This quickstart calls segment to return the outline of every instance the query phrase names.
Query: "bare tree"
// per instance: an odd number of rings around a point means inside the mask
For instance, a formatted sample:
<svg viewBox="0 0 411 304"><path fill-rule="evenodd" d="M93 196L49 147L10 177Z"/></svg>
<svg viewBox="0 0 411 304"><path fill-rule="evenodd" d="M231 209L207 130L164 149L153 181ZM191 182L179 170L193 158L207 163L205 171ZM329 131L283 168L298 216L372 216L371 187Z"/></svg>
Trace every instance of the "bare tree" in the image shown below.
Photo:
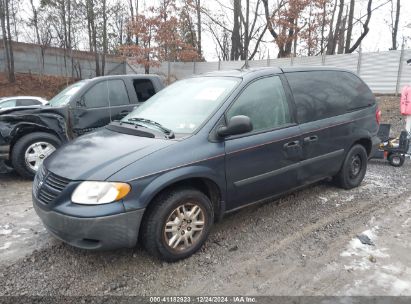
<svg viewBox="0 0 411 304"><path fill-rule="evenodd" d="M345 46L345 52L348 52L349 48L350 50L352 36L353 24L354 15L355 7L355 0L350 0L350 6L348 20L347 26L347 30Z"/></svg>
<svg viewBox="0 0 411 304"><path fill-rule="evenodd" d="M396 8L394 11L394 0L391 0L391 25L392 45L391 50L397 50L398 46L397 42L398 28L399 23L401 6L401 2L400 0L396 0ZM394 17L394 13L395 11L395 15Z"/></svg>
<svg viewBox="0 0 411 304"><path fill-rule="evenodd" d="M10 27L10 11L9 0L0 0L0 21L2 29L3 42L6 55L6 68L9 82L15 82L14 63L14 58L12 42Z"/></svg>
<svg viewBox="0 0 411 304"><path fill-rule="evenodd" d="M346 50L346 53L351 53L355 51L358 48L362 41L366 36L369 32L369 23L371 19L372 13L372 0L368 0L367 9L366 19L363 25L363 31L359 37L357 39L353 46Z"/></svg>

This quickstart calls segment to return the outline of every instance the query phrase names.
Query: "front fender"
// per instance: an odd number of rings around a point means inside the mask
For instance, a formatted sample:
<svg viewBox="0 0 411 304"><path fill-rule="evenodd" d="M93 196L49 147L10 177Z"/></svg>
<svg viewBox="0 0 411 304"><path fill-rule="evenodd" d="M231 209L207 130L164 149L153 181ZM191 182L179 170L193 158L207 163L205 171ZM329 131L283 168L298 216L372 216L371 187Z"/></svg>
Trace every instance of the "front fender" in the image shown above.
<svg viewBox="0 0 411 304"><path fill-rule="evenodd" d="M55 134L62 142L66 142L68 138L67 127L66 120L61 116L56 114L49 113L45 114L41 114L33 115L35 114L15 115L4 115L0 116L0 134L2 138L2 141L6 142L10 145L17 138L27 130L33 131L37 130L40 131L44 131Z"/></svg>
<svg viewBox="0 0 411 304"><path fill-rule="evenodd" d="M132 201L124 201L125 207L128 210L146 208L156 195L169 186L176 183L194 178L199 178L211 181L216 184L220 191L222 201L225 201L226 193L226 187L224 170L222 171L209 168L211 167L200 165L194 165L192 166L184 167L177 169L143 180L137 180L132 183L139 193L137 203ZM140 187L145 184L141 192L138 191Z"/></svg>

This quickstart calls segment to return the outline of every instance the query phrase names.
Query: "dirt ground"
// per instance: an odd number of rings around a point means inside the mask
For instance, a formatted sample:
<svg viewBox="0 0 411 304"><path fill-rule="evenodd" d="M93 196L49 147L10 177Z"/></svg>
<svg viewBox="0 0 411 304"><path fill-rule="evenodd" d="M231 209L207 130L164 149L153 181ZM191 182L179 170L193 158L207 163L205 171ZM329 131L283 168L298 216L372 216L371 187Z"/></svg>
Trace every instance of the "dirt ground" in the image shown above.
<svg viewBox="0 0 411 304"><path fill-rule="evenodd" d="M0 97L15 96L22 95L37 96L42 97L46 99L50 99L53 97L65 87L75 81L71 78L61 77L46 75L41 76L32 74L16 74L16 83L9 83L4 73L0 73Z"/></svg>
<svg viewBox="0 0 411 304"><path fill-rule="evenodd" d="M191 258L172 264L164 263L152 258L140 248L103 252L91 252L73 248L54 239L44 230L31 205L31 182L22 180L12 173L0 176L0 284L0 295L239 295L411 295L411 185L411 161L407 160L403 167L395 168L382 161L371 160L367 174L361 186L349 191L342 190L327 182L323 182L266 204L252 206L225 217L223 221L215 225L205 246ZM400 130L403 124L398 113L398 98L382 97L378 99L383 113L383 121L393 123L393 130ZM362 244L357 236L368 236L372 245Z"/></svg>

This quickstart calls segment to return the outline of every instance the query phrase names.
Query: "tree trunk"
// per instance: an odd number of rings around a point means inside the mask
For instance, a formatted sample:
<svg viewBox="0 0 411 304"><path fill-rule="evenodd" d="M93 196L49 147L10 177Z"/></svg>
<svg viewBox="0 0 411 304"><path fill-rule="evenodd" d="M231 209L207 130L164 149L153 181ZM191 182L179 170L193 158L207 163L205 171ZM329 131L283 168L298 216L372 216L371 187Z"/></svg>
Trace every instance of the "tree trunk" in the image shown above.
<svg viewBox="0 0 411 304"><path fill-rule="evenodd" d="M196 0L196 5L197 23L197 50L198 56L201 60L202 56L202 28L201 21L202 23L201 16L201 0Z"/></svg>
<svg viewBox="0 0 411 304"><path fill-rule="evenodd" d="M355 4L355 0L351 0L350 3L350 7L348 20L347 29L347 33L345 45L345 52L347 53L350 48L351 44L352 34L353 20L354 16Z"/></svg>
<svg viewBox="0 0 411 304"><path fill-rule="evenodd" d="M342 21L342 23L340 27L338 38L338 49L337 53L339 54L343 54L344 53L345 41L345 34L346 28L347 16L345 16Z"/></svg>
<svg viewBox="0 0 411 304"><path fill-rule="evenodd" d="M328 54L330 55L334 55L336 51L337 44L339 40L339 37L341 33L341 28L342 16L344 9L344 0L340 0L339 3L339 8L334 35L332 40L328 42L329 44L329 50Z"/></svg>
<svg viewBox="0 0 411 304"><path fill-rule="evenodd" d="M106 0L102 0L103 8L103 47L102 62L102 66L101 75L105 76L105 62L108 45L107 47L107 19L106 4Z"/></svg>
<svg viewBox="0 0 411 304"><path fill-rule="evenodd" d="M0 19L2 30L4 48L6 56L6 66L7 74L9 82L13 83L15 82L14 63L13 49L12 44L10 27L9 4L9 0L0 0Z"/></svg>
<svg viewBox="0 0 411 304"><path fill-rule="evenodd" d="M231 39L232 43L231 48L230 60L237 60L240 58L241 52L241 45L240 24L241 4L241 0L236 0L238 1L234 1L233 20L233 27Z"/></svg>
<svg viewBox="0 0 411 304"><path fill-rule="evenodd" d="M399 0L397 0L396 11L395 20L393 25L392 34L392 50L397 50L397 41L398 27L400 15L401 1Z"/></svg>
<svg viewBox="0 0 411 304"><path fill-rule="evenodd" d="M320 51L321 54L324 54L324 49L325 35L326 17L326 13L327 3L328 2L324 1L322 9L322 16L321 33Z"/></svg>
<svg viewBox="0 0 411 304"><path fill-rule="evenodd" d="M100 71L99 56L97 46L97 30L94 22L95 18L94 9L94 1L92 0L87 0L87 6L88 4L87 13L88 21L90 25L91 35L91 43L93 50L95 58L95 66L96 76L100 76L101 75Z"/></svg>
<svg viewBox="0 0 411 304"><path fill-rule="evenodd" d="M327 55L331 55L333 54L333 50L335 38L334 36L338 34L337 33L333 28L336 10L337 8L338 0L335 0L335 2L332 15L330 26L330 28L327 45L327 49L326 53Z"/></svg>

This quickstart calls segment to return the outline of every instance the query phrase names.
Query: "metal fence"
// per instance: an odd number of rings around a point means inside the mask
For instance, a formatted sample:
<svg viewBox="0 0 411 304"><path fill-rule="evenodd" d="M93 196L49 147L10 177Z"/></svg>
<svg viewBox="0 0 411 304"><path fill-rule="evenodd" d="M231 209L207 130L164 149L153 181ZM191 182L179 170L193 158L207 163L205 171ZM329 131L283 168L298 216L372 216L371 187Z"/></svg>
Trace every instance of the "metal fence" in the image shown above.
<svg viewBox="0 0 411 304"><path fill-rule="evenodd" d="M399 93L403 85L411 82L411 67L407 65L406 61L411 58L411 50L396 50L371 53L362 53L320 56L302 57L258 60L248 61L249 67L258 67L277 66L281 67L296 66L333 66L347 69L359 75L370 87L374 93L389 94ZM244 61L221 61L219 62L164 62L158 67L151 67L150 73L158 74L164 77L169 83L189 76L195 74L200 74L212 71L221 70L237 69L243 67L245 63ZM141 66L133 64L132 60L128 60L127 68L126 69L127 73L144 73L144 69Z"/></svg>
<svg viewBox="0 0 411 304"><path fill-rule="evenodd" d="M74 77L80 79L85 79L94 77L96 68L95 58L93 53L80 51L65 52L63 48L43 47L35 44L21 43L13 42L13 48L15 72L20 73L25 73L42 74L59 76ZM126 63L124 58L115 56L107 55L106 58L105 75L126 74ZM0 71L5 71L5 54L2 40L0 40Z"/></svg>

